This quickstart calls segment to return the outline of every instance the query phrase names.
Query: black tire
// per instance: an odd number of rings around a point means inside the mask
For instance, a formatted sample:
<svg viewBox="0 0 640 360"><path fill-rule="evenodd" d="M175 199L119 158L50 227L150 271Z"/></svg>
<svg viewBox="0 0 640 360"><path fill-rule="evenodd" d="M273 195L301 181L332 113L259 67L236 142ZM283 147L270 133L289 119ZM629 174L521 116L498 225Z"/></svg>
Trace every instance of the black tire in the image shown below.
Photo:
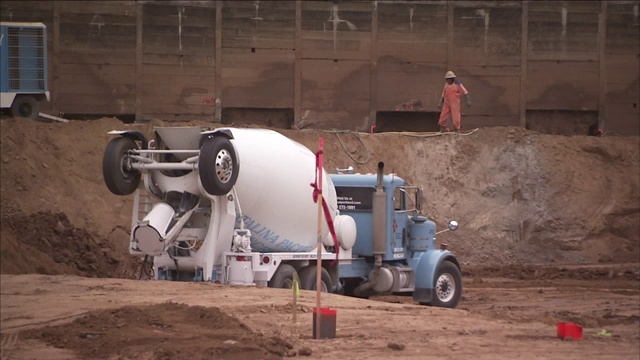
<svg viewBox="0 0 640 360"><path fill-rule="evenodd" d="M302 289L307 290L316 290L317 282L317 270L316 272L317 267L314 265L309 265L302 269L299 274L300 278L300 285ZM321 268L321 280L322 292L333 292L333 287L331 278L328 272L325 268Z"/></svg>
<svg viewBox="0 0 640 360"><path fill-rule="evenodd" d="M239 164L235 150L229 139L223 136L217 136L205 140L200 151L199 160L199 176L203 187L207 193L218 196L227 194L231 191L237 180L239 172Z"/></svg>
<svg viewBox="0 0 640 360"><path fill-rule="evenodd" d="M293 276L296 271L291 265L285 264L281 264L276 271L268 283L268 287L275 288L280 288L291 289L293 286Z"/></svg>
<svg viewBox="0 0 640 360"><path fill-rule="evenodd" d="M430 305L447 308L455 308L458 304L461 298L462 292L462 278L460 270L456 265L449 261L443 261L438 270L434 282L433 297Z"/></svg>
<svg viewBox="0 0 640 360"><path fill-rule="evenodd" d="M17 96L14 100L11 107L11 113L13 117L20 117L33 119L37 119L39 116L39 103L34 97L26 95Z"/></svg>
<svg viewBox="0 0 640 360"><path fill-rule="evenodd" d="M106 147L103 158L103 176L105 183L110 191L116 195L127 195L131 194L138 188L141 178L141 173L137 170L129 170L124 167L124 161L129 150L138 148L134 140L126 137L118 137L111 140Z"/></svg>

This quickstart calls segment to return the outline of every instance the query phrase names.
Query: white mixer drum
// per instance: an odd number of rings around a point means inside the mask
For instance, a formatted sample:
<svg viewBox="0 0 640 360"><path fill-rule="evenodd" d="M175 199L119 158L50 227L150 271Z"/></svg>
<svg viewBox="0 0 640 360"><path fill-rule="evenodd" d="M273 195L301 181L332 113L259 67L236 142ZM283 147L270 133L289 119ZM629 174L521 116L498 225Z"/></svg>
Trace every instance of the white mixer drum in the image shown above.
<svg viewBox="0 0 640 360"><path fill-rule="evenodd" d="M251 232L252 237L251 246L254 251L263 252L306 252L314 249L317 242L318 205L312 200L313 189L310 185L315 181L315 154L305 146L292 140L277 132L264 129L234 129L230 129L234 139L231 141L236 149L239 165L239 174L235 185L245 225ZM336 193L330 178L323 169L323 196L330 208L331 218L335 216L337 205ZM323 218L322 239L326 236L328 229Z"/></svg>

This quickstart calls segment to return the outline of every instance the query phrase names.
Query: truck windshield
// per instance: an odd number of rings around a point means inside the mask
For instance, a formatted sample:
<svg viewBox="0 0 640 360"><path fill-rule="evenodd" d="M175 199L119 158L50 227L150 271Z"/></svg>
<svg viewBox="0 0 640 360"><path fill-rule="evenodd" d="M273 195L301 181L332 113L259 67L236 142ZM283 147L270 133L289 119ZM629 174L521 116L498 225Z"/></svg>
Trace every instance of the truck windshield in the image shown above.
<svg viewBox="0 0 640 360"><path fill-rule="evenodd" d="M422 209L422 189L417 186L402 186L394 189L394 209L397 211L404 211L409 212L414 211L419 214Z"/></svg>

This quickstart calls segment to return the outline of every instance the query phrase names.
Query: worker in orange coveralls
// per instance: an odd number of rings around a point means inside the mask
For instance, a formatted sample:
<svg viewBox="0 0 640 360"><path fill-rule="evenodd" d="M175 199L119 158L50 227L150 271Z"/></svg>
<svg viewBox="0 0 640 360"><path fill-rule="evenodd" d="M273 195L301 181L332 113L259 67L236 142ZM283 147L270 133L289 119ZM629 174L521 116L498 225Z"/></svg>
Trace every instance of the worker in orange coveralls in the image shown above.
<svg viewBox="0 0 640 360"><path fill-rule="evenodd" d="M447 71L445 75L446 84L445 83L441 98L438 104L438 108L442 109L439 119L438 124L440 127L440 132L447 132L451 130L447 126L449 114L452 114L452 121L455 132L459 132L461 127L460 96L461 94L465 95L467 106L471 107L471 102L469 93L465 87L460 82L456 80L456 76L453 71Z"/></svg>

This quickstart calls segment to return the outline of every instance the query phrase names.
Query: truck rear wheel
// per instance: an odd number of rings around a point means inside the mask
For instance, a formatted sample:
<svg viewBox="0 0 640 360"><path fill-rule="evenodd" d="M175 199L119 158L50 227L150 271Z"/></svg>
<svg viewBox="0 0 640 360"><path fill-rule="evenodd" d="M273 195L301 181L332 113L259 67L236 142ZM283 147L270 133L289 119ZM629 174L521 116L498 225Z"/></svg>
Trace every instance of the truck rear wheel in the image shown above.
<svg viewBox="0 0 640 360"><path fill-rule="evenodd" d="M302 269L300 273L300 280L301 288L307 290L316 290L317 284L317 266L310 265ZM330 276L328 272L325 268L321 268L321 280L322 292L331 292L333 289L332 281Z"/></svg>
<svg viewBox="0 0 640 360"><path fill-rule="evenodd" d="M139 170L126 169L125 164L126 156L128 151L138 148L134 140L127 137L118 137L111 140L106 147L103 157L103 176L105 183L110 191L116 195L127 195L131 194L138 188L141 178L141 174Z"/></svg>
<svg viewBox="0 0 640 360"><path fill-rule="evenodd" d="M276 271L269 282L268 281L268 286L272 288L280 288L291 289L293 286L293 276L296 271L291 265L285 264L281 264Z"/></svg>
<svg viewBox="0 0 640 360"><path fill-rule="evenodd" d="M203 187L207 193L218 196L227 194L231 191L236 182L239 171L239 165L235 150L229 139L223 136L216 136L205 141L200 151L199 160L199 176Z"/></svg>
<svg viewBox="0 0 640 360"><path fill-rule="evenodd" d="M431 305L439 307L451 308L455 308L461 299L462 289L462 277L460 271L456 265L449 261L443 261L438 270L435 279L435 283Z"/></svg>
<svg viewBox="0 0 640 360"><path fill-rule="evenodd" d="M18 95L14 100L11 107L11 113L13 117L20 117L34 119L38 118L39 114L39 103L34 97L26 95Z"/></svg>

